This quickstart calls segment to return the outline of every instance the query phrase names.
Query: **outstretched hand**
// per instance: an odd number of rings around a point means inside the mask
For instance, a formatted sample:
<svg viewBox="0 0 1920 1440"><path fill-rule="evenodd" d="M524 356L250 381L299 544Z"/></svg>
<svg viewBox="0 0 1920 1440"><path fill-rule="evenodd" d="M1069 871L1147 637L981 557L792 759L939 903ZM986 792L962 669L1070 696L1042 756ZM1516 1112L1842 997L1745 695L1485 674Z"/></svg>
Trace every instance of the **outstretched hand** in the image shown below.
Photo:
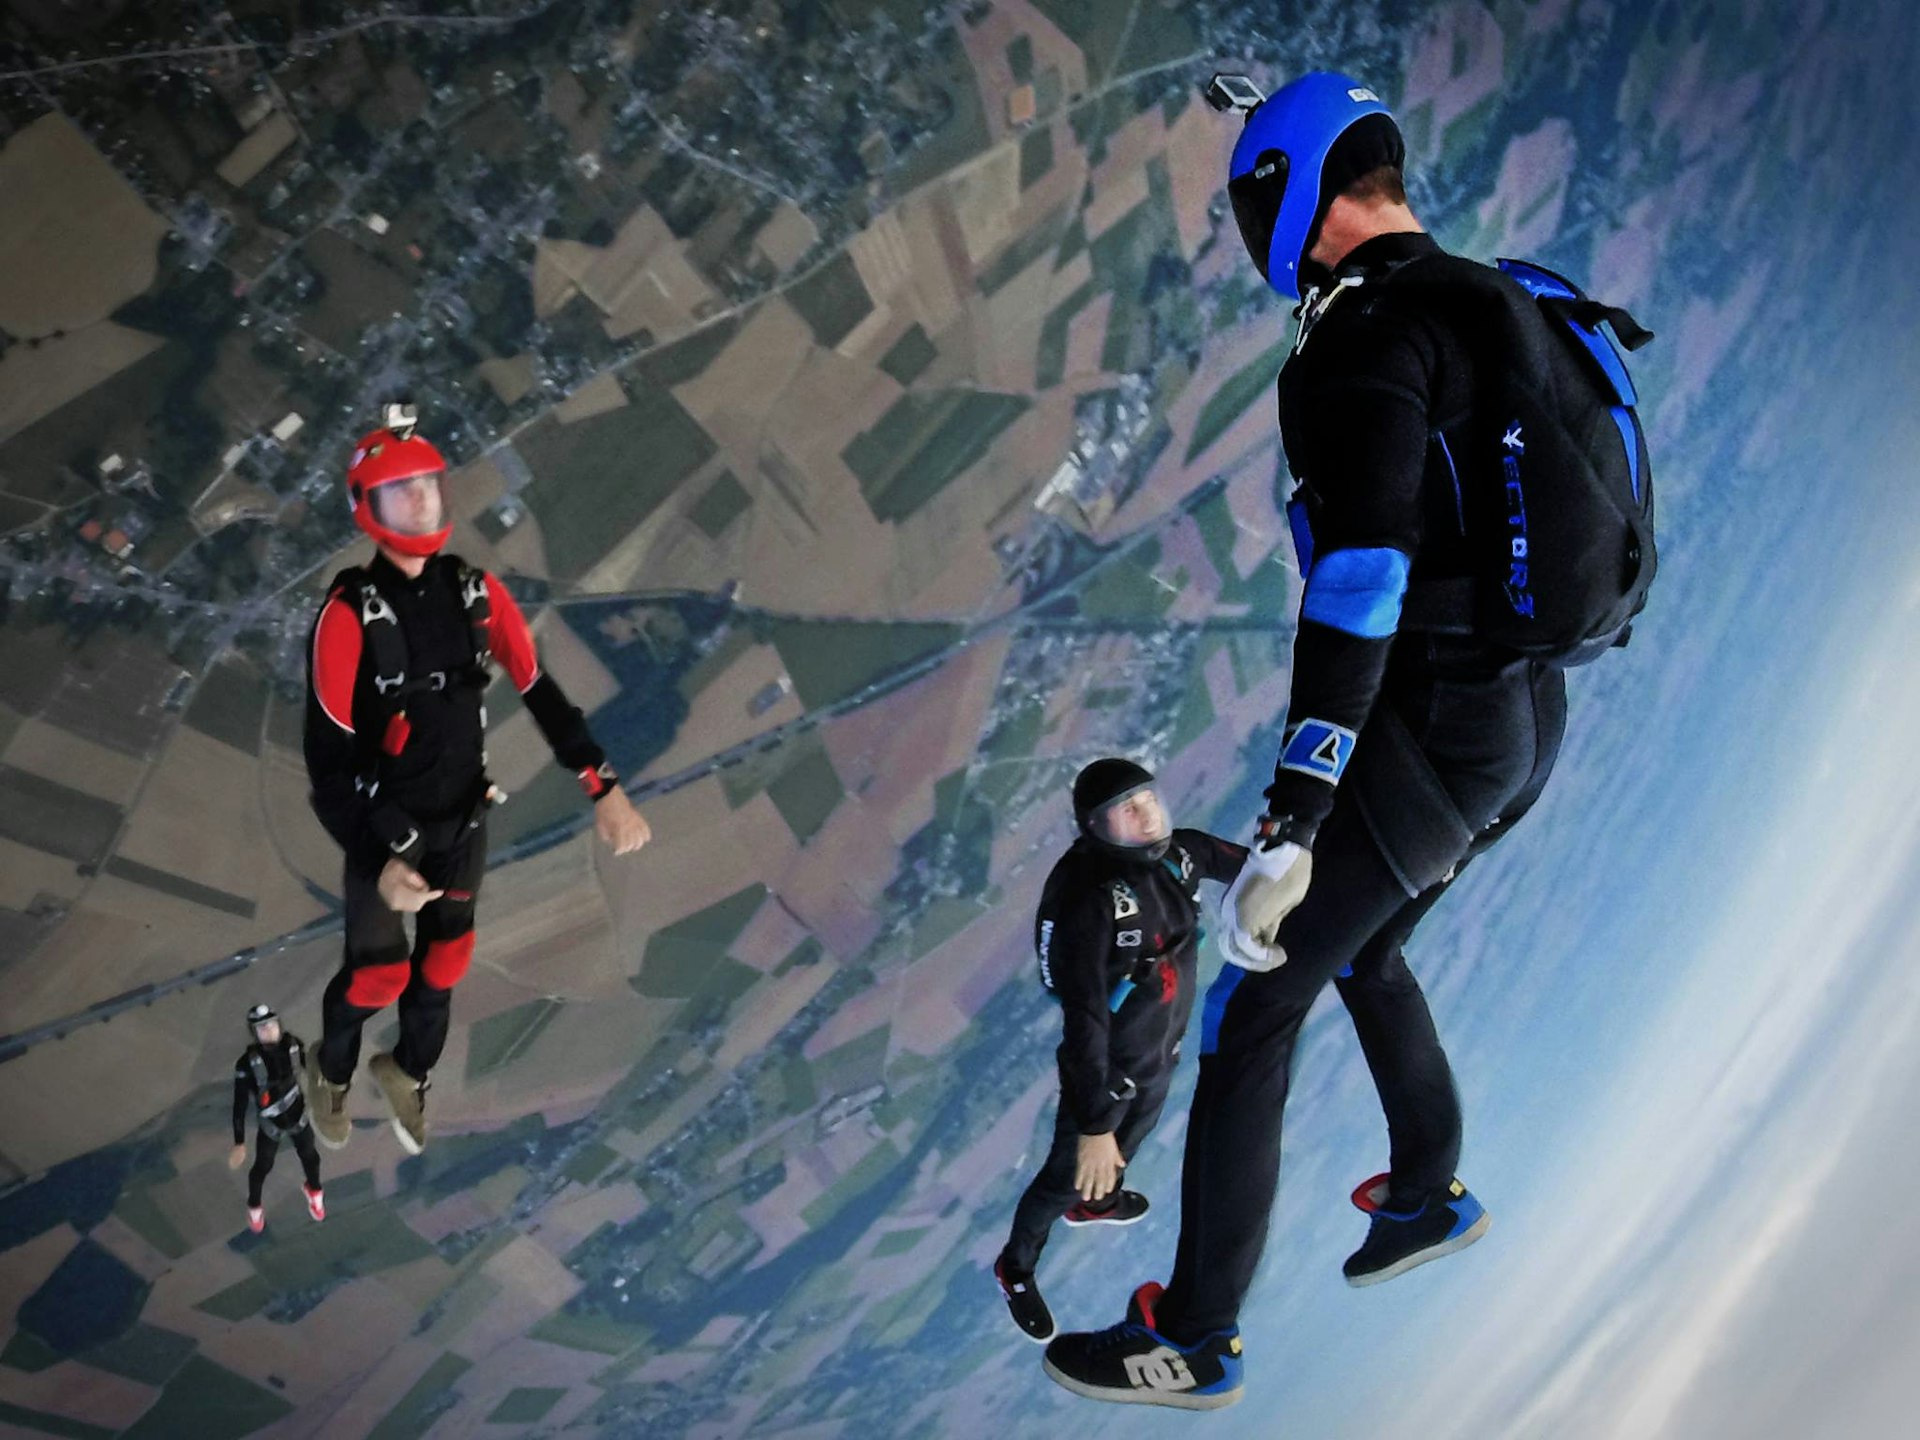
<svg viewBox="0 0 1920 1440"><path fill-rule="evenodd" d="M1257 844L1221 902L1222 952L1230 962L1253 971L1270 971L1285 963L1286 955L1276 938L1282 921L1296 908L1307 892L1311 876L1311 853L1293 842L1283 842L1268 849Z"/></svg>
<svg viewBox="0 0 1920 1440"><path fill-rule="evenodd" d="M595 802L595 828L600 839L617 855L635 852L649 842L652 836L650 825L634 806L623 790L615 786Z"/></svg>

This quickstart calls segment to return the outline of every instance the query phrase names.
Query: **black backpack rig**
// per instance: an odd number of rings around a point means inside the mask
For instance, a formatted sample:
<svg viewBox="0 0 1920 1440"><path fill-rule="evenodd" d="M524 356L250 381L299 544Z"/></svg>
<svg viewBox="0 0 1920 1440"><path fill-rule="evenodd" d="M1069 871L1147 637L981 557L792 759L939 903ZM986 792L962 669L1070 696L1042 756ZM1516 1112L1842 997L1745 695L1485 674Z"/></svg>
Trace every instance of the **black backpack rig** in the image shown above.
<svg viewBox="0 0 1920 1440"><path fill-rule="evenodd" d="M407 644L395 610L364 566L347 567L335 576L327 589L357 606L365 648L372 661L376 708L380 717L378 756L367 756L374 772L358 782L370 797L378 783L378 759L400 755L411 732L405 709L410 696L439 691L453 684L469 684L483 690L491 679L489 630L491 611L485 573L456 555L442 554L429 561L429 571L450 569L461 599L472 643L472 657L462 668L411 674Z"/></svg>
<svg viewBox="0 0 1920 1440"><path fill-rule="evenodd" d="M1632 620L1642 609L1657 568L1651 464L1633 383L1616 345L1599 327L1609 325L1629 352L1654 338L1624 310L1590 299L1567 279L1530 262L1500 258L1493 267L1441 253L1404 263L1383 276L1381 300L1417 291L1457 318L1475 364L1475 395L1468 413L1440 418L1431 431L1453 483L1456 509L1474 569L1467 577L1416 579L1409 587L1401 618L1404 629L1470 635L1561 666L1581 665L1628 641Z"/></svg>

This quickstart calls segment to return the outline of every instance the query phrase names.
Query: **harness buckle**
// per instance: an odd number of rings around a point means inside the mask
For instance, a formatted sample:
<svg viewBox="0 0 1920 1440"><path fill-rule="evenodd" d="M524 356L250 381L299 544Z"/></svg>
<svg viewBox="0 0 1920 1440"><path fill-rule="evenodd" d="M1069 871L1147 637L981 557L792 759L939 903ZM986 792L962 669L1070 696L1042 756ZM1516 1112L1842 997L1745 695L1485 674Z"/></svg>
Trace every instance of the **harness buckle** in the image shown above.
<svg viewBox="0 0 1920 1440"><path fill-rule="evenodd" d="M385 598L372 583L362 584L361 618L364 625L382 622L397 624L397 615Z"/></svg>
<svg viewBox="0 0 1920 1440"><path fill-rule="evenodd" d="M403 671L391 677L382 676L377 674L373 677L377 692L383 696L390 690L399 688L407 679L406 673Z"/></svg>

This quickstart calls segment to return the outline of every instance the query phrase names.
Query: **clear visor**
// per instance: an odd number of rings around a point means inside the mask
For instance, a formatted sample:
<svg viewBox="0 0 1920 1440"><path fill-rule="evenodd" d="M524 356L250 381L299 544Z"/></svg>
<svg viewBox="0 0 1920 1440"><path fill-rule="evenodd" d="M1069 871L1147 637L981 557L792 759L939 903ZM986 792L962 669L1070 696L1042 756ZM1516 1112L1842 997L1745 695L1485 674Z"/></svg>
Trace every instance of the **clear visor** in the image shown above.
<svg viewBox="0 0 1920 1440"><path fill-rule="evenodd" d="M430 474L376 485L368 493L367 501L374 521L382 527L400 535L422 537L435 534L444 527L444 508L440 475Z"/></svg>
<svg viewBox="0 0 1920 1440"><path fill-rule="evenodd" d="M1286 153L1270 149L1258 156L1253 170L1230 181L1228 187L1229 198L1241 236L1262 277L1267 279L1273 232L1285 192L1289 166Z"/></svg>
<svg viewBox="0 0 1920 1440"><path fill-rule="evenodd" d="M1110 844L1125 847L1146 847L1168 838L1171 828L1167 815L1154 789L1143 785L1118 797L1090 816L1090 827L1098 837Z"/></svg>

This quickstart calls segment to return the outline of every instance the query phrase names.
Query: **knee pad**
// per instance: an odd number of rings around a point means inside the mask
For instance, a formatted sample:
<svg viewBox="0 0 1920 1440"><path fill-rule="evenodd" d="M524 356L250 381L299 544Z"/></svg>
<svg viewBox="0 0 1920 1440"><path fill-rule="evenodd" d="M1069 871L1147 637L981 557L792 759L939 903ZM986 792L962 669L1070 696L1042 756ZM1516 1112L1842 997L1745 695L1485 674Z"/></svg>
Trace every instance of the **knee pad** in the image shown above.
<svg viewBox="0 0 1920 1440"><path fill-rule="evenodd" d="M437 939L429 942L421 962L421 978L429 986L443 990L453 988L467 972L471 961L475 940L474 932L470 930L460 936L449 939Z"/></svg>
<svg viewBox="0 0 1920 1440"><path fill-rule="evenodd" d="M346 1002L356 1008L379 1009L397 1000L409 981L411 967L406 959L362 966L352 971L345 996Z"/></svg>

